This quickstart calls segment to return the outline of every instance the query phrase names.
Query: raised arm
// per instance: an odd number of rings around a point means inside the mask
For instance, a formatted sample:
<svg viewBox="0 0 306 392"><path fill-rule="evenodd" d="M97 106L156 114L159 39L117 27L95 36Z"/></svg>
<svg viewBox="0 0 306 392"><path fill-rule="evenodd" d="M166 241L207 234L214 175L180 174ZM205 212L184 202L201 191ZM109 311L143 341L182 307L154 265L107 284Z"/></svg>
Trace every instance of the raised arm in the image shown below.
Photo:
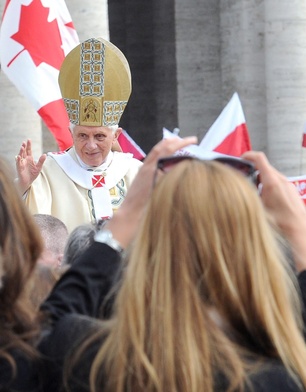
<svg viewBox="0 0 306 392"><path fill-rule="evenodd" d="M16 168L18 177L17 182L19 188L22 193L25 193L29 188L33 182L38 176L41 171L47 156L44 154L40 157L38 161L35 161L32 153L32 149L31 140L26 140L28 141L22 143L19 153L15 158L16 162Z"/></svg>
<svg viewBox="0 0 306 392"><path fill-rule="evenodd" d="M152 191L154 174L156 173L157 162L159 158L172 155L177 151L191 144L197 143L197 138L193 136L181 139L179 138L164 139L153 147L153 148L144 160L144 163L140 169L130 188L124 201L111 220L107 222L104 227L112 232L113 236L120 244L125 249L133 239L137 229L145 207Z"/></svg>
<svg viewBox="0 0 306 392"><path fill-rule="evenodd" d="M283 234L287 239L291 245L297 272L306 271L306 207L294 185L288 181L286 177L276 170L269 162L265 154L259 152L249 151L242 156L247 159L253 162L259 171L260 175L260 183L262 184L261 195L262 200L266 208Z"/></svg>

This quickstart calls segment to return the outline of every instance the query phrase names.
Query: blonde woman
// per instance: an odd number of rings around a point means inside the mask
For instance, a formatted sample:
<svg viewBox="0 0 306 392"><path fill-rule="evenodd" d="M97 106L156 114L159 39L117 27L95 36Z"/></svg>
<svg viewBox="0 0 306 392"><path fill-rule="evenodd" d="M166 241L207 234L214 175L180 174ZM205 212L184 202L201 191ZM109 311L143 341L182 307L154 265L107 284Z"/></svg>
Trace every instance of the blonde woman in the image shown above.
<svg viewBox="0 0 306 392"><path fill-rule="evenodd" d="M257 188L237 170L219 162L182 159L165 174L158 170L156 183L147 203L152 186L156 161L170 147L164 144L157 146L147 158L123 206L106 226L109 240L103 235L95 240L102 243L99 252L101 263L120 248L129 248L128 260L116 298L113 315L109 321L100 322L73 316L60 318L43 350L58 364L56 377L61 377L62 365L65 370L64 381L65 389L75 391L177 391L181 392L244 391L302 391L306 389L306 350L302 333L303 323L298 283L284 255L285 238L290 243L300 280L300 289L305 293L306 246L303 238L306 228L306 210L295 190L282 175L270 166L263 154L251 152L245 156L259 169L263 187L260 199Z"/></svg>
<svg viewBox="0 0 306 392"><path fill-rule="evenodd" d="M4 159L0 158L0 391L40 391L40 383L39 353L36 347L40 337L40 329L39 316L29 297L29 289L37 261L43 250L43 241L36 223L25 206L19 193L13 181L13 170Z"/></svg>

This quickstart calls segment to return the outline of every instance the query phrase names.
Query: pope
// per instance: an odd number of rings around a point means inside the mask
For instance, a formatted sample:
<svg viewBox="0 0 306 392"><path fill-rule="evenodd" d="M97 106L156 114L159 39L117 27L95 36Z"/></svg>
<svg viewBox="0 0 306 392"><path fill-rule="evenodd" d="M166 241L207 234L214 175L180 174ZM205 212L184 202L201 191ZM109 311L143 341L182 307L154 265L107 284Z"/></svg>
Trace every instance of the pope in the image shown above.
<svg viewBox="0 0 306 392"><path fill-rule="evenodd" d="M70 233L77 225L109 219L122 203L128 190L142 163L131 154L121 152L118 142L118 137L122 129L118 125L131 93L131 75L128 61L119 49L111 43L101 38L91 38L77 46L66 56L59 73L59 83L62 95L69 118L73 142L72 147L65 151L44 154L35 162L30 140L23 142L16 158L17 180L20 189L24 195L25 202L32 214L50 214L63 221Z"/></svg>

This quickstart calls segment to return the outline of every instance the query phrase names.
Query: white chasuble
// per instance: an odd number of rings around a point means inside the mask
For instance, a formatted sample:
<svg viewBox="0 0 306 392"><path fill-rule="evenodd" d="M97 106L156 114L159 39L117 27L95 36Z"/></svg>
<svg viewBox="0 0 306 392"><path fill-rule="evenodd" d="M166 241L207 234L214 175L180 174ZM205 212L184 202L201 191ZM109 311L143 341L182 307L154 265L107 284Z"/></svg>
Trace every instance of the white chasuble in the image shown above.
<svg viewBox="0 0 306 392"><path fill-rule="evenodd" d="M94 168L87 170L81 166L76 157L74 149L68 151L59 153L49 153L43 167L42 171L38 177L33 183L26 195L25 201L32 214L38 213L51 214L62 220L66 225L70 233L77 226L81 224L97 221L101 219L107 219L113 215L113 211L119 207L123 200L130 185L142 164L141 162L133 158L131 154L115 152L111 152L107 159L106 167Z"/></svg>

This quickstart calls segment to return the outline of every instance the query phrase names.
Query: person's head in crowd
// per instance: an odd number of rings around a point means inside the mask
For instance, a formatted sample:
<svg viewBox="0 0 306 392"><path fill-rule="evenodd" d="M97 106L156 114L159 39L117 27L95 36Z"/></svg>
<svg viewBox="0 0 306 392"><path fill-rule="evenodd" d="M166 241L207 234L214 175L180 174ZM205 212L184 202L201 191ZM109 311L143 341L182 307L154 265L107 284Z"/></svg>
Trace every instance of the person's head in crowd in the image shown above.
<svg viewBox="0 0 306 392"><path fill-rule="evenodd" d="M126 58L120 50L110 42L101 38L91 38L79 44L66 56L59 73L59 84L70 121L70 130L72 135L74 148L78 156L84 164L90 167L98 167L105 161L111 150L122 151L118 142L118 138L122 130L118 124L128 102L132 88L130 67Z"/></svg>
<svg viewBox="0 0 306 392"><path fill-rule="evenodd" d="M58 267L61 265L68 236L68 230L65 224L59 219L54 216L47 214L34 214L34 218L39 228L45 244L44 250L38 262L41 264L49 265L53 267Z"/></svg>
<svg viewBox="0 0 306 392"><path fill-rule="evenodd" d="M94 240L94 236L96 232L96 225L92 224L84 224L76 227L69 235L65 246L62 264L64 266L68 265L72 265L77 259L80 254L84 251L92 244Z"/></svg>
<svg viewBox="0 0 306 392"><path fill-rule="evenodd" d="M49 264L45 264L37 263L36 267L32 276L31 281L29 287L29 291L30 299L35 308L35 309L39 310L40 306L47 297L53 288L56 283L60 278L65 271L67 270L68 266L64 266L56 267Z"/></svg>
<svg viewBox="0 0 306 392"><path fill-rule="evenodd" d="M245 386L253 373L271 364L275 360L280 360L296 379L306 386L305 360L306 356L305 344L301 333L300 306L294 274L287 262L280 246L281 239L272 225L254 186L235 170L217 162L210 161L202 162L194 159L184 161L172 167L171 171L163 176L155 186L145 214L130 251L128 261L116 300L114 314L108 326L107 333L93 364L91 371L92 389L104 380L107 391L123 391L127 389L135 391L191 391L238 390Z"/></svg>
<svg viewBox="0 0 306 392"><path fill-rule="evenodd" d="M37 314L28 297L28 285L36 265L37 260L43 251L43 241L38 228L33 218L24 204L13 181L13 171L5 161L1 158L0 171L0 337L0 358L7 361L10 365L9 374L13 375L14 364L13 351L25 354L32 358L37 356L33 342L39 331L39 325L36 318Z"/></svg>

